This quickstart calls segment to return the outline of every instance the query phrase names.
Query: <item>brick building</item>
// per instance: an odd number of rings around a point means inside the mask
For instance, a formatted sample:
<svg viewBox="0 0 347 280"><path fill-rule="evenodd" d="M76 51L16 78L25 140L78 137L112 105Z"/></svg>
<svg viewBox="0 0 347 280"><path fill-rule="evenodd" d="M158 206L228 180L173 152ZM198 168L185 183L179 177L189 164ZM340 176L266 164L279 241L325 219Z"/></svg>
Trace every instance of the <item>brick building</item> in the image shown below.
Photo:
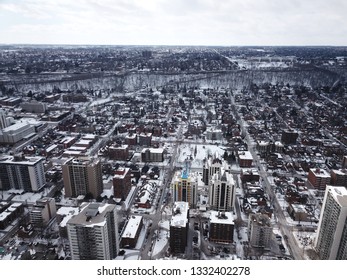
<svg viewBox="0 0 347 280"><path fill-rule="evenodd" d="M130 168L118 168L115 172L115 174L113 178L114 196L114 197L119 199L124 200L126 199L130 191L131 187L131 175Z"/></svg>
<svg viewBox="0 0 347 280"><path fill-rule="evenodd" d="M251 167L253 162L253 158L250 152L248 151L239 151L238 153L239 163L240 167Z"/></svg>
<svg viewBox="0 0 347 280"><path fill-rule="evenodd" d="M118 146L110 146L108 150L109 156L110 159L114 160L118 160L125 161L128 159L129 155L129 146L127 145L122 145Z"/></svg>
<svg viewBox="0 0 347 280"><path fill-rule="evenodd" d="M210 238L210 241L218 243L226 243L228 244L233 243L234 228L234 224L233 219L231 212L230 212L211 211L209 222L209 226L210 230L209 234Z"/></svg>
<svg viewBox="0 0 347 280"><path fill-rule="evenodd" d="M308 180L311 185L316 189L322 191L324 191L326 187L327 184L330 184L331 178L331 176L326 170L317 168L310 168L308 174Z"/></svg>

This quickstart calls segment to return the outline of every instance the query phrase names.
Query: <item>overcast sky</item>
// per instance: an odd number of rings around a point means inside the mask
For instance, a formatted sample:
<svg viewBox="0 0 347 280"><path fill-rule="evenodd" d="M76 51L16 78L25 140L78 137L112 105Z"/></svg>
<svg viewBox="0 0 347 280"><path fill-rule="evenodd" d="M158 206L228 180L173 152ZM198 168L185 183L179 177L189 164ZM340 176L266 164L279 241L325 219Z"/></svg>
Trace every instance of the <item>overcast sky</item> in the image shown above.
<svg viewBox="0 0 347 280"><path fill-rule="evenodd" d="M87 44L132 45L248 45L347 45L347 0L184 0L0 0L0 44Z"/></svg>

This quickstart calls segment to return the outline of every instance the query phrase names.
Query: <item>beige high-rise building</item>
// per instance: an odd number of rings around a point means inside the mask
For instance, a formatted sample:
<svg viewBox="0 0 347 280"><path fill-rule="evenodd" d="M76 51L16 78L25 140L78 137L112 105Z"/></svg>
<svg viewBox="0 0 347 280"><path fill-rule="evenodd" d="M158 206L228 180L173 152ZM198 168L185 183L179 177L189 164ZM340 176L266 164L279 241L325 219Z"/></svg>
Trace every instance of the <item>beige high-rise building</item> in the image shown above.
<svg viewBox="0 0 347 280"><path fill-rule="evenodd" d="M171 184L171 188L173 196L173 201L181 201L188 202L189 204L189 208L195 208L197 204L197 194L198 182L198 178L194 173L190 173L188 168L184 168L183 171L177 171L174 176Z"/></svg>
<svg viewBox="0 0 347 280"><path fill-rule="evenodd" d="M266 215L259 213L253 213L249 215L249 217L248 230L249 234L248 236L250 244L254 247L262 248L265 250L269 250L270 248L270 244L273 230L271 224L270 218Z"/></svg>
<svg viewBox="0 0 347 280"><path fill-rule="evenodd" d="M81 204L82 211L78 214L72 217L67 223L67 229L70 246L71 256L72 260L112 260L118 255L119 249L119 241L116 206L112 204L93 203Z"/></svg>
<svg viewBox="0 0 347 280"><path fill-rule="evenodd" d="M347 260L347 188L340 186L332 186L328 185L325 192L319 224L318 223L317 237L315 243L315 248L321 260Z"/></svg>
<svg viewBox="0 0 347 280"><path fill-rule="evenodd" d="M212 175L211 181L209 183L209 204L212 210L221 211L232 211L234 207L235 195L235 183L232 174L228 172L221 168L221 170L216 173Z"/></svg>
<svg viewBox="0 0 347 280"><path fill-rule="evenodd" d="M46 226L52 219L56 217L56 204L54 198L45 197L38 200L36 202L30 210L30 220L34 227L38 228L42 228Z"/></svg>
<svg viewBox="0 0 347 280"><path fill-rule="evenodd" d="M93 198L97 198L103 191L102 168L100 159L71 158L65 162L62 167L64 187L66 197L76 197L82 195L91 194Z"/></svg>

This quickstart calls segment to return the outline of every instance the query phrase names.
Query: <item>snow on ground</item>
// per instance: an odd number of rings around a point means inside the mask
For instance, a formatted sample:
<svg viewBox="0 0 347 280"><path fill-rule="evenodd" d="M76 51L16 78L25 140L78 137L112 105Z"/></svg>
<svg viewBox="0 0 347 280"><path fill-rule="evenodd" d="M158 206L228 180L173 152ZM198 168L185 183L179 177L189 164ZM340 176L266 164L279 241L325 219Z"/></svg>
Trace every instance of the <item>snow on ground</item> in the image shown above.
<svg viewBox="0 0 347 280"><path fill-rule="evenodd" d="M107 97L109 98L99 99L94 101L90 103L90 107L98 106L103 104L111 102L114 99L111 97Z"/></svg>
<svg viewBox="0 0 347 280"><path fill-rule="evenodd" d="M212 155L216 153L220 153L218 154L222 156L224 155L224 150L222 146L211 145L191 144L183 144L179 146L178 151L179 154L177 162L183 166L184 163L186 159L191 159L191 168L202 168L203 164L203 160L209 156L207 155Z"/></svg>
<svg viewBox="0 0 347 280"><path fill-rule="evenodd" d="M167 221L161 222L163 221L159 222L159 229L160 230L156 231L157 237L157 239L155 240L152 252L152 256L155 256L164 250L166 245L168 245L169 241L169 221Z"/></svg>
<svg viewBox="0 0 347 280"><path fill-rule="evenodd" d="M272 68L287 68L291 65L284 62L276 61L267 62L263 61L251 61L244 59L238 59L234 61L236 61L241 69L253 69Z"/></svg>
<svg viewBox="0 0 347 280"><path fill-rule="evenodd" d="M155 258L159 254L166 250L169 242L169 220L159 221L159 227L155 234L156 238L153 242L152 250L148 252L148 256ZM150 221L144 221L144 225L141 230L137 243L134 249L122 249L126 253L119 255L116 259L120 260L139 259L140 257L140 253L142 249L145 242L146 234ZM150 238L147 242L149 242Z"/></svg>

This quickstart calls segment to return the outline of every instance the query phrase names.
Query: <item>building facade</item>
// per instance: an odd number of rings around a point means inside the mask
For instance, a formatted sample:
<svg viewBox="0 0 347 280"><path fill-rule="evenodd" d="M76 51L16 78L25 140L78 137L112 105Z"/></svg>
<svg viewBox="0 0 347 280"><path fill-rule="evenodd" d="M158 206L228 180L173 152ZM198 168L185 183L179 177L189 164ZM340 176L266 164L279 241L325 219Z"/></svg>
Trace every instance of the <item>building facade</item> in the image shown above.
<svg viewBox="0 0 347 280"><path fill-rule="evenodd" d="M223 166L223 161L221 157L217 154L216 154L211 157L210 157L205 161L203 169L203 183L204 181L205 185L209 185L209 183L211 179L214 174L220 171L220 170Z"/></svg>
<svg viewBox="0 0 347 280"><path fill-rule="evenodd" d="M32 124L26 121L20 121L15 123L0 130L0 143L9 144L14 144L24 139L28 139L30 137L35 135L36 133L35 126Z"/></svg>
<svg viewBox="0 0 347 280"><path fill-rule="evenodd" d="M102 171L101 163L100 159L78 158L71 158L62 165L63 180L65 192L65 196L70 197L76 197L82 195L91 194L95 199L101 194L103 190Z"/></svg>
<svg viewBox="0 0 347 280"><path fill-rule="evenodd" d="M347 187L347 169L338 169L336 170L334 169L330 171L331 177L331 185L338 186L342 186Z"/></svg>
<svg viewBox="0 0 347 280"><path fill-rule="evenodd" d="M125 144L129 146L130 147L137 145L138 141L137 140L137 135L135 134L130 134L126 136L124 140Z"/></svg>
<svg viewBox="0 0 347 280"><path fill-rule="evenodd" d="M11 190L9 189L23 190L27 192L36 192L43 188L46 183L46 180L44 170L44 157L25 157L21 155L17 155L15 156L7 156L3 157L0 161L0 190Z"/></svg>
<svg viewBox="0 0 347 280"><path fill-rule="evenodd" d="M121 237L121 243L120 243L122 248L127 248L127 247L131 248L135 248L139 237L140 235L143 224L143 218L144 217L140 216L131 215L127 222L127 223Z"/></svg>
<svg viewBox="0 0 347 280"><path fill-rule="evenodd" d="M138 139L137 143L141 146L150 147L151 145L152 137L152 133L141 133L138 135Z"/></svg>
<svg viewBox="0 0 347 280"><path fill-rule="evenodd" d="M109 158L113 160L116 160L125 161L128 159L129 155L129 146L127 145L121 145L119 146L110 146L108 150Z"/></svg>
<svg viewBox="0 0 347 280"><path fill-rule="evenodd" d="M322 191L324 191L326 187L326 185L330 184L331 178L331 176L326 170L317 168L310 168L308 174L308 178L307 178L311 185L316 189Z"/></svg>
<svg viewBox="0 0 347 280"><path fill-rule="evenodd" d="M271 224L271 222L269 216L259 213L253 214L255 213L251 213L249 216L248 231L248 235L249 241L251 246L259 248L263 248L265 250L270 250L271 246L270 242L271 240L273 230Z"/></svg>
<svg viewBox="0 0 347 280"><path fill-rule="evenodd" d="M35 228L42 228L48 225L48 224L52 219L56 217L56 211L57 213L55 199L53 198L43 198L36 201L36 202L30 210L30 218L31 222Z"/></svg>
<svg viewBox="0 0 347 280"><path fill-rule="evenodd" d="M206 140L213 141L221 141L223 138L223 131L221 129L217 129L213 127L208 127L206 131Z"/></svg>
<svg viewBox="0 0 347 280"><path fill-rule="evenodd" d="M67 223L67 229L72 261L73 260L111 260L117 257L119 250L119 242L117 220L116 206L111 204L89 203L82 206L83 210L79 214L72 217Z"/></svg>
<svg viewBox="0 0 347 280"><path fill-rule="evenodd" d="M1 201L0 202L0 230L4 230L20 217L22 217L24 213L24 205L21 203L16 202L11 204L7 202Z"/></svg>
<svg viewBox="0 0 347 280"><path fill-rule="evenodd" d="M161 148L146 148L141 151L141 161L144 162L163 162L164 160L164 150Z"/></svg>
<svg viewBox="0 0 347 280"><path fill-rule="evenodd" d="M297 131L291 130L284 130L282 131L281 142L286 145L296 144L297 140L299 135Z"/></svg>
<svg viewBox="0 0 347 280"><path fill-rule="evenodd" d="M239 163L240 167L244 167L249 168L252 166L253 162L253 158L252 154L248 151L239 151L238 153Z"/></svg>
<svg viewBox="0 0 347 280"><path fill-rule="evenodd" d="M6 112L2 109L0 109L0 129L3 129L11 125L11 123L10 118L6 116Z"/></svg>
<svg viewBox="0 0 347 280"><path fill-rule="evenodd" d="M131 173L130 168L125 168L119 167L115 172L113 179L114 197L118 199L125 200L127 197L131 189Z"/></svg>
<svg viewBox="0 0 347 280"><path fill-rule="evenodd" d="M211 210L222 211L230 211L234 208L235 194L235 183L233 177L233 175L226 171L222 168L219 172L215 173L212 177L209 186L209 202Z"/></svg>
<svg viewBox="0 0 347 280"><path fill-rule="evenodd" d="M173 201L181 201L188 202L190 208L195 208L197 204L197 195L198 179L195 175L195 174L189 172L189 169L185 167L182 171L177 171L174 176L171 184L171 188L173 197Z"/></svg>
<svg viewBox="0 0 347 280"><path fill-rule="evenodd" d="M221 243L225 243L228 244L233 243L234 239L233 237L234 235L234 226L233 217L231 213L232 212L211 211L210 213L209 226L209 238L211 242Z"/></svg>
<svg viewBox="0 0 347 280"><path fill-rule="evenodd" d="M169 242L170 246L170 250L172 254L181 254L185 253L186 248L187 244L187 239L189 227L188 224L189 210L189 206L188 202L176 201L173 207L173 213L172 217L170 221L170 240Z"/></svg>
<svg viewBox="0 0 347 280"><path fill-rule="evenodd" d="M32 102L22 102L20 105L21 108L27 112L36 113L45 113L45 112L47 109L48 108L46 103L39 102L35 101L30 101Z"/></svg>
<svg viewBox="0 0 347 280"><path fill-rule="evenodd" d="M328 185L326 188L323 204L317 231L317 237L315 241L315 249L318 254L320 259L325 260L347 260L347 191L345 187Z"/></svg>

